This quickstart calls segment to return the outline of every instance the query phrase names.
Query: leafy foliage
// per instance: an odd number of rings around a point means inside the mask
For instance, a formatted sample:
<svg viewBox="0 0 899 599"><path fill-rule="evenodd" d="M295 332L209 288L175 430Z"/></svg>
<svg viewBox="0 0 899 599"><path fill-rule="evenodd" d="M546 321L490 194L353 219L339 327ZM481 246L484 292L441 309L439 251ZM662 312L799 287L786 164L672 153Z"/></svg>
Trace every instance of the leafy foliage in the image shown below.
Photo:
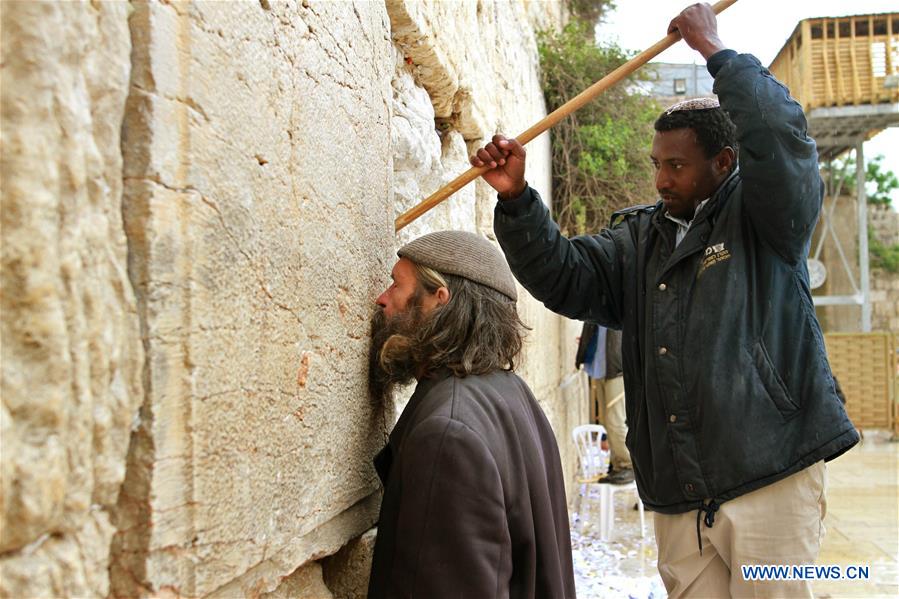
<svg viewBox="0 0 899 599"><path fill-rule="evenodd" d="M890 170L883 168L884 155L878 155L866 163L865 174L867 198L869 204L891 206L891 193L899 188L899 178ZM822 175L831 187L830 194L838 190L845 194L854 194L856 189L856 164L853 154L846 158L822 165ZM871 267L893 273L899 272L899 244L886 245L868 228L868 249Z"/></svg>
<svg viewBox="0 0 899 599"><path fill-rule="evenodd" d="M598 232L607 223L612 212L626 206L650 201L655 197L652 169L648 156L654 131L652 125L660 109L654 100L628 89L626 82L622 82L556 125L552 131L553 190L555 218L566 235ZM538 37L542 83L549 110L554 110L627 61L630 56L615 45L596 45L593 41L593 21L574 19L560 32L541 32Z"/></svg>
<svg viewBox="0 0 899 599"><path fill-rule="evenodd" d="M582 21L590 23L596 23L606 14L615 8L615 4L613 0L567 0L566 3L570 12L573 17Z"/></svg>
<svg viewBox="0 0 899 599"><path fill-rule="evenodd" d="M885 159L883 155L878 155L866 162L865 173L867 200L869 204L890 205L892 192L899 188L899 178L890 170L884 168L881 162ZM835 188L840 187L843 193L854 194L856 187L856 162L854 156L851 155L844 159L835 161L822 167L822 175L826 181L830 181L831 171L833 174Z"/></svg>
<svg viewBox="0 0 899 599"><path fill-rule="evenodd" d="M899 244L885 245L875 234L874 236L869 228L869 242L868 246L871 268L879 268L891 273L895 273L899 272Z"/></svg>

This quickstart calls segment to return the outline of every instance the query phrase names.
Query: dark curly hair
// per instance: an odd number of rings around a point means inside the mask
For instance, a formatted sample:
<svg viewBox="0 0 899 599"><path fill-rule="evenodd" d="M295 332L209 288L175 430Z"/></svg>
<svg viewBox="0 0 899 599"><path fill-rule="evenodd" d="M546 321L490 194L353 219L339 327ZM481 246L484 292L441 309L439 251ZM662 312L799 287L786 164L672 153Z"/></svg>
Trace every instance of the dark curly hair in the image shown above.
<svg viewBox="0 0 899 599"><path fill-rule="evenodd" d="M737 152L736 127L721 107L692 110L681 110L670 112L663 112L654 123L655 130L661 132L682 129L692 129L695 133L698 142L704 151L706 158L712 158L725 147L729 146Z"/></svg>

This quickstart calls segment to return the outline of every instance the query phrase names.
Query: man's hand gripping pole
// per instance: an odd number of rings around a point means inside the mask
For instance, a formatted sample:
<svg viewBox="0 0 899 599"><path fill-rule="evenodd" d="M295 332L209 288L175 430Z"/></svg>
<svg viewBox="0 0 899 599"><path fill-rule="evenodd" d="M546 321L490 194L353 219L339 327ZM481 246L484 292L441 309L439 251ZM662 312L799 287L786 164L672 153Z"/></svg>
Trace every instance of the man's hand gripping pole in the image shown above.
<svg viewBox="0 0 899 599"><path fill-rule="evenodd" d="M629 76L642 66L681 39L680 33L674 31L610 73L564 104L516 137L519 142L524 145L597 97L607 89ZM400 230L489 170L490 166L472 167L418 204L395 219L395 232ZM721 0L712 6L712 10L718 15L738 0Z"/></svg>

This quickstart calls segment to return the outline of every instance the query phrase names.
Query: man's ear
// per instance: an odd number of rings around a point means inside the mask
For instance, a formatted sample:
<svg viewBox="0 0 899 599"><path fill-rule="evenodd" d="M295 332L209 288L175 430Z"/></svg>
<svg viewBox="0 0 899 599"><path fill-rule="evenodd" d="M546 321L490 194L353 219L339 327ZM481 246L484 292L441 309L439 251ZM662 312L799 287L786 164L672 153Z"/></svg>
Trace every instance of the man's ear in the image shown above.
<svg viewBox="0 0 899 599"><path fill-rule="evenodd" d="M725 146L715 157L715 165L721 174L728 174L733 170L736 159L736 153L733 148L729 146Z"/></svg>
<svg viewBox="0 0 899 599"><path fill-rule="evenodd" d="M447 304L451 296L450 292L447 287L440 287L434 292L437 300L438 305L442 306Z"/></svg>

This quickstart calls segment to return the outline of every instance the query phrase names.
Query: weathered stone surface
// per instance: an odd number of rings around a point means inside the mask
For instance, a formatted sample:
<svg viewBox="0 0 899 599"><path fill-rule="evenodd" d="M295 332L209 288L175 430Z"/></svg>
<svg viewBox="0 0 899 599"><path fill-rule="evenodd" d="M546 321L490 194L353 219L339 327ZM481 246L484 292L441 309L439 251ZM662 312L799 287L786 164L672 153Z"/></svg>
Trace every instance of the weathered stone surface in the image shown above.
<svg viewBox="0 0 899 599"><path fill-rule="evenodd" d="M377 529L371 529L359 537L351 540L334 555L322 560L324 577L324 581L336 599L366 599L374 547L377 534Z"/></svg>
<svg viewBox="0 0 899 599"><path fill-rule="evenodd" d="M413 207L468 168L468 150L460 132L448 128L442 136L435 127L434 107L426 90L417 83L408 66L403 62L401 53L395 48L396 69L392 82L393 93L391 127L394 175L394 204L397 215ZM400 231L398 243L402 244L430 231L446 228L474 231L476 227L474 186L468 186Z"/></svg>
<svg viewBox="0 0 899 599"><path fill-rule="evenodd" d="M0 517L0 596L23 597L106 594L108 544L113 531L108 514L124 475L124 458L139 391L142 354L134 298L126 273L126 247L121 218L122 167L118 140L129 76L128 6L120 3L3 2L2 33L0 139L2 143L2 291L0 301L2 343Z"/></svg>
<svg viewBox="0 0 899 599"><path fill-rule="evenodd" d="M536 65L535 27L549 27L560 23L563 9L561 3L508 2L475 0L459 0L452 2L422 2L414 0L385 0L392 27L392 36L411 65L416 79L431 97L437 117L450 120L466 139L477 139L492 135L497 124L514 125L514 114L534 104L543 105ZM504 102L513 96L520 105L512 106Z"/></svg>
<svg viewBox="0 0 899 599"><path fill-rule="evenodd" d="M346 539L352 539L360 534L366 523L375 521L380 503L380 494L374 494L305 535L293 539L280 551L268 557L247 572L208 595L212 599L229 599L233 597L255 597L270 590L279 597L309 580L308 573L304 574L302 567L299 572L290 573L297 563L303 564L325 555L334 554L346 543ZM317 571L320 584L321 571ZM364 573L353 573L358 577ZM305 597L311 595L291 595Z"/></svg>
<svg viewBox="0 0 899 599"><path fill-rule="evenodd" d="M374 299L387 283L396 248L411 237L446 227L491 234L494 193L478 181L395 237L392 218L468 168L467 154L495 131L518 133L544 115L533 29L558 23L560 5L546 2L268 1L253 2L4 2L2 9L2 359L0 531L0 596L80 596L362 596L374 535L369 531L326 563L324 575L315 563L372 528L381 498L371 460L394 421L393 406L373 406L366 396L368 325ZM520 368L559 434L565 467L569 467L568 433L586 404L569 381L572 326L524 296L519 308L532 330ZM550 198L548 135L529 144L529 181Z"/></svg>
<svg viewBox="0 0 899 599"><path fill-rule="evenodd" d="M302 567L285 579L276 590L260 596L264 599L293 599L297 598L320 599L332 599L333 595L325 584L322 578L322 568L316 561Z"/></svg>
<svg viewBox="0 0 899 599"><path fill-rule="evenodd" d="M131 250L130 270L147 336L146 400L129 459L129 477L121 494L113 576L114 593L125 596L168 588L184 596L270 591L299 566L371 527L377 512L370 504L378 487L370 460L385 436L383 416L365 397L368 321L374 296L386 281L391 240L388 204L391 187L389 109L392 62L384 5L367 2L254 3L136 4L131 18L133 74L124 127L125 223ZM331 529L341 533L325 543Z"/></svg>
<svg viewBox="0 0 899 599"><path fill-rule="evenodd" d="M81 528L74 534L45 534L32 543L4 557L0 571L2 578L0 597L13 599L45 597L105 597L109 589L108 573L109 541L115 530L109 521L107 510L97 508L81 518Z"/></svg>

